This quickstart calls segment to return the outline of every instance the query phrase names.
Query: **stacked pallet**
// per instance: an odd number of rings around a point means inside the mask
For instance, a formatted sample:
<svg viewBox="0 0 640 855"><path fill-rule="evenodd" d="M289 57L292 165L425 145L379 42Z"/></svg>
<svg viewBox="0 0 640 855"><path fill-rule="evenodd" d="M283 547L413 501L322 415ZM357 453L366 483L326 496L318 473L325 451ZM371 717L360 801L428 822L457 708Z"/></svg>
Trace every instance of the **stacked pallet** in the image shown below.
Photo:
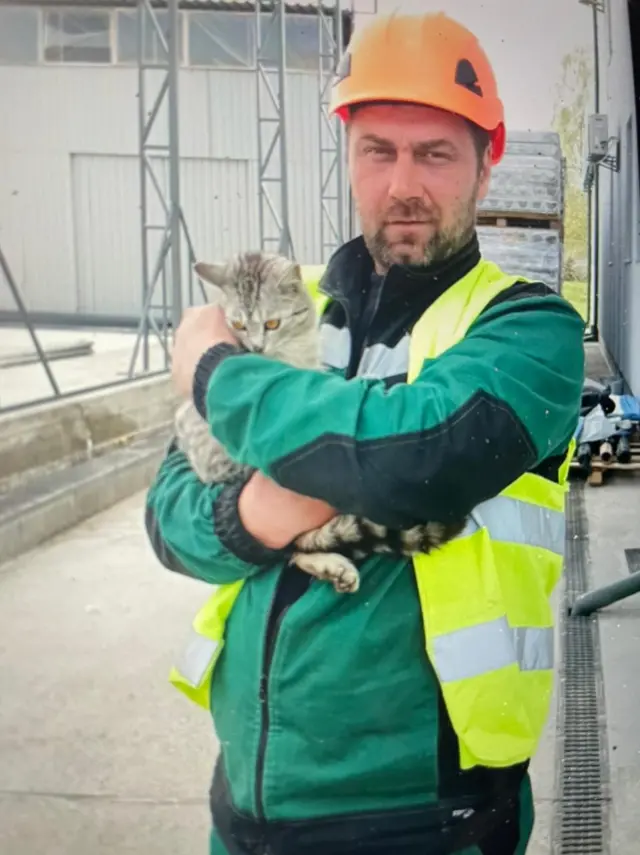
<svg viewBox="0 0 640 855"><path fill-rule="evenodd" d="M595 443L583 444L577 448L576 455L570 466L577 473L585 477L591 486L599 486L603 484L605 475L610 472L635 472L640 471L640 432L636 431L627 436L615 437L610 440Z"/></svg>
<svg viewBox="0 0 640 855"><path fill-rule="evenodd" d="M488 194L479 206L477 222L479 240L484 257L496 263L506 272L543 282L560 292L562 280L562 255L564 203L563 194L563 161L559 136L550 132L514 132L509 133L504 159L493 170Z"/></svg>

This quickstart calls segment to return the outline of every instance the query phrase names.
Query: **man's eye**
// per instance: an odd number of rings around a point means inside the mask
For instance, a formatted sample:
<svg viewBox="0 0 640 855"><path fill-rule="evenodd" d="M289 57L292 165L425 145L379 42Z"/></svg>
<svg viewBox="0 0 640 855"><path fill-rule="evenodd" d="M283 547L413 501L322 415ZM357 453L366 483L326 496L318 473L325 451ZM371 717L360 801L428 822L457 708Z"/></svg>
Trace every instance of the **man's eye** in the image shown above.
<svg viewBox="0 0 640 855"><path fill-rule="evenodd" d="M379 146L367 146L365 149L365 154L369 154L373 155L377 157L382 157L393 156L393 151L389 149Z"/></svg>
<svg viewBox="0 0 640 855"><path fill-rule="evenodd" d="M428 160L432 162L442 162L450 160L450 156L447 152L441 151L427 151L418 156L423 160Z"/></svg>

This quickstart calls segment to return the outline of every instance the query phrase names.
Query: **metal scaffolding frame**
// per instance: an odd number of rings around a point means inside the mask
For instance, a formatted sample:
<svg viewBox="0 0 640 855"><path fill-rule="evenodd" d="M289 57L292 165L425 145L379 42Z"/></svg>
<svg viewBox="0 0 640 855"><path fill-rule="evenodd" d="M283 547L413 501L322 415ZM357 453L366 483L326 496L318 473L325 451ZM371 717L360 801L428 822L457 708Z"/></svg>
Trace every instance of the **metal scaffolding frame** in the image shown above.
<svg viewBox="0 0 640 855"><path fill-rule="evenodd" d="M180 0L137 0L138 42L138 105L141 271L142 284L140 317L126 380L113 381L104 386L118 386L142 374L148 376L167 370L170 364L170 335L179 323L185 305L194 303L195 282L204 297L204 288L192 271L196 256L180 201L179 103L180 34L179 21ZM261 0L255 3L257 50L256 64L259 216L260 243L262 250L279 252L295 259L289 219L289 192L287 176L287 48L285 0ZM328 95L333 75L344 44L343 0L334 0L331 8L317 0L318 29L320 130L319 145L322 255L326 256L343 240L352 218L346 188L343 158L343 134L340 122L328 118ZM68 397L59 388L4 253L0 249L0 268L14 297L19 318L27 328L55 397ZM153 336L160 342L164 359L162 366L151 367L150 341ZM156 13L156 8L168 9L166 27L162 26ZM355 0L351 0L350 16L353 21ZM377 10L377 0L373 0L373 8L364 14ZM136 367L141 355L142 371Z"/></svg>
<svg viewBox="0 0 640 855"><path fill-rule="evenodd" d="M295 258L289 220L289 207L287 167L287 136L286 35L286 8L284 0L264 0L255 4L256 38L257 47L256 64L257 128L259 212L259 225L260 245L263 250L275 252ZM268 53L274 34L276 41L276 69L272 65L272 60ZM267 22L262 22L265 14L269 16Z"/></svg>
<svg viewBox="0 0 640 855"><path fill-rule="evenodd" d="M166 38L150 0L137 0L138 97L142 303L140 320L127 376L134 377L141 345L143 373L150 369L149 333L153 332L162 345L165 369L170 363L169 328L176 328L182 315L183 303L181 259L181 246L183 219L180 204L180 171L178 109L179 35L178 17L179 0L167 0L168 17ZM148 73L157 75L159 71L163 73L154 95L150 97ZM148 58L148 46L156 42L162 59ZM161 210L159 220L151 215L152 196L159 202ZM159 280L162 281L162 302L158 305L153 303ZM166 120L162 129L158 118L166 104ZM160 327L156 321L155 312L161 312Z"/></svg>

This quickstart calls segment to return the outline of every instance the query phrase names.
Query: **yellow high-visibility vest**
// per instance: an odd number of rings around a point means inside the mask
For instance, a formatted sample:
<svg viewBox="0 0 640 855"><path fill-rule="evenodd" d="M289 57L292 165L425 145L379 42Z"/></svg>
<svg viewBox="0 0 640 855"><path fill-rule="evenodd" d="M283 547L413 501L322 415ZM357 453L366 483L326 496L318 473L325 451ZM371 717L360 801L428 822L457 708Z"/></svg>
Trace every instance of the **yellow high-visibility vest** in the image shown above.
<svg viewBox="0 0 640 855"><path fill-rule="evenodd" d="M563 569L567 476L575 444L572 440L556 483L530 472L521 476L494 498L480 504L473 511L463 533L432 554L415 556L413 563L423 621L426 652L440 684L450 719L459 743L461 768L476 766L508 767L533 757L548 716L553 684L554 624L551 597ZM483 259L473 270L443 293L419 319L411 335L407 383L415 381L425 360L435 358L460 340L487 304L501 292L523 278L505 275L496 265ZM170 681L200 706L209 709L212 676L223 646L226 621L245 580L219 587L194 619L192 639L180 664L172 669ZM318 293L318 309L328 299Z"/></svg>

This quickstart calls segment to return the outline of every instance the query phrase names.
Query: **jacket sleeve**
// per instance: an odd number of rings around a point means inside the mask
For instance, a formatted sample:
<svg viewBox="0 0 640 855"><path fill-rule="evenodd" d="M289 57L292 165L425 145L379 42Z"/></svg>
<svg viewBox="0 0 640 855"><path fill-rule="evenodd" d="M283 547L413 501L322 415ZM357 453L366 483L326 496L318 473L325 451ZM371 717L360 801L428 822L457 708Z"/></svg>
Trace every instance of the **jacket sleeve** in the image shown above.
<svg viewBox="0 0 640 855"><path fill-rule="evenodd" d="M296 492L325 500L341 512L358 514L390 527L404 527L429 520L443 521L465 517L478 503L496 495L519 476L552 456L565 453L577 424L584 373L583 320L565 300L552 293L503 302L484 311L460 342L424 366L413 384L399 384L387 389L382 381L356 378L349 380L328 373L297 369L254 354L239 354L229 345L218 345L202 357L194 388L194 402L209 421L211 431L234 458L257 468L282 485Z"/></svg>
<svg viewBox="0 0 640 855"><path fill-rule="evenodd" d="M145 512L145 526L150 545L161 564L168 569L213 584L225 584L255 575L266 567L283 559L283 553L268 549L252 537L243 527L238 514L237 501L245 481L226 485L205 485L194 474L185 455L172 443L147 494Z"/></svg>

